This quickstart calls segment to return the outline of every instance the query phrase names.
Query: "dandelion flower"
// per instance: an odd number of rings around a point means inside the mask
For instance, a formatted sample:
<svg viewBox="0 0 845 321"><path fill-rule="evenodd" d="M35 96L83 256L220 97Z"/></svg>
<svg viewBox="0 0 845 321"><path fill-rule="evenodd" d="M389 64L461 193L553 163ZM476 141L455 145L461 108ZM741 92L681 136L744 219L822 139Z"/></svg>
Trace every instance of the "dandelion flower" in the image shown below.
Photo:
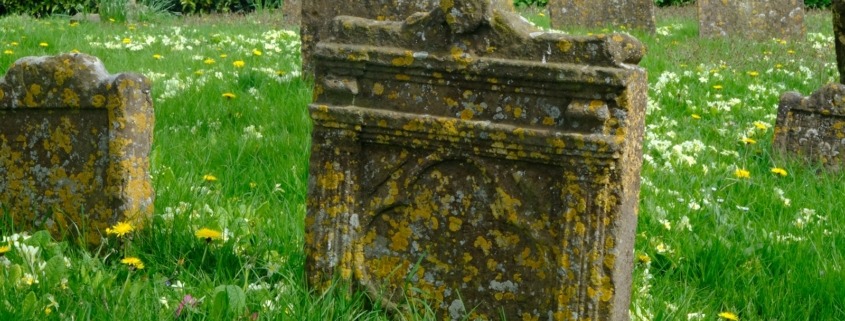
<svg viewBox="0 0 845 321"><path fill-rule="evenodd" d="M742 169L736 169L736 170L734 173L734 174L737 178L744 179L750 178L750 173L748 170Z"/></svg>
<svg viewBox="0 0 845 321"><path fill-rule="evenodd" d="M7 55L11 55L14 54L14 51L10 50L5 50L3 53Z"/></svg>
<svg viewBox="0 0 845 321"><path fill-rule="evenodd" d="M233 62L233 66L237 68L241 68L245 66L245 62L241 60L238 60Z"/></svg>
<svg viewBox="0 0 845 321"><path fill-rule="evenodd" d="M739 319L739 317L735 314L731 312L723 312L718 314L719 317L727 320L738 321Z"/></svg>
<svg viewBox="0 0 845 321"><path fill-rule="evenodd" d="M215 230L214 230L207 228L201 228L195 232L195 236L198 238L203 239L210 243L211 241L215 240L222 239L222 232Z"/></svg>
<svg viewBox="0 0 845 321"><path fill-rule="evenodd" d="M79 22L77 21L74 21L70 22L69 26L71 27L75 27L79 25Z"/></svg>
<svg viewBox="0 0 845 321"><path fill-rule="evenodd" d="M17 42L11 42L10 45L13 46L18 46L19 43Z"/></svg>
<svg viewBox="0 0 845 321"><path fill-rule="evenodd" d="M162 55L158 54L154 54L153 57L154 59L159 60L163 58Z"/></svg>
<svg viewBox="0 0 845 321"><path fill-rule="evenodd" d="M754 127L760 130L766 130L771 126L768 124L760 121L757 121L753 122Z"/></svg>
<svg viewBox="0 0 845 321"><path fill-rule="evenodd" d="M262 52L260 50L256 49L254 49L252 53L253 53L253 55L257 56L261 56L262 54Z"/></svg>
<svg viewBox="0 0 845 321"><path fill-rule="evenodd" d="M712 88L716 90L720 90L724 88L723 87L722 85L713 85Z"/></svg>
<svg viewBox="0 0 845 321"><path fill-rule="evenodd" d="M204 60L203 63L210 65L215 63L216 62L215 60L211 58L208 58Z"/></svg>
<svg viewBox="0 0 845 321"><path fill-rule="evenodd" d="M697 120L701 119L701 116L698 114L692 114L691 116L692 118Z"/></svg>
<svg viewBox="0 0 845 321"><path fill-rule="evenodd" d="M48 47L49 45L49 44L45 42L43 42L39 43L39 46L42 47Z"/></svg>
<svg viewBox="0 0 845 321"><path fill-rule="evenodd" d="M123 259L122 258L121 263L125 264L131 268L133 269L137 269L139 270L144 268L144 264L139 258L135 257L127 257Z"/></svg>
<svg viewBox="0 0 845 321"><path fill-rule="evenodd" d="M7 245L5 246L0 246L0 257L4 256L5 254L11 250L11 247Z"/></svg>
<svg viewBox="0 0 845 321"><path fill-rule="evenodd" d="M772 173L783 177L787 176L787 172L785 169L777 167L775 167L771 169L771 171Z"/></svg>
<svg viewBox="0 0 845 321"><path fill-rule="evenodd" d="M756 140L751 138L744 137L740 140L747 145L752 144L756 144L757 142Z"/></svg>
<svg viewBox="0 0 845 321"><path fill-rule="evenodd" d="M787 55L788 54L792 55L796 53L795 51L790 49L790 50L787 51Z"/></svg>
<svg viewBox="0 0 845 321"><path fill-rule="evenodd" d="M207 182L215 182L219 179L217 177L210 174L207 174L203 176L203 180Z"/></svg>
<svg viewBox="0 0 845 321"><path fill-rule="evenodd" d="M638 261L643 262L641 263L647 264L651 262L651 258L646 254L639 254L638 256L637 254Z"/></svg>
<svg viewBox="0 0 845 321"><path fill-rule="evenodd" d="M755 77L759 76L759 72L755 71L751 71L747 72L747 75L751 77Z"/></svg>
<svg viewBox="0 0 845 321"><path fill-rule="evenodd" d="M123 38L122 41L123 44L129 44L131 43L131 39L129 38Z"/></svg>
<svg viewBox="0 0 845 321"><path fill-rule="evenodd" d="M222 97L228 99L232 99L236 98L236 95L234 93L228 92L222 94Z"/></svg>
<svg viewBox="0 0 845 321"><path fill-rule="evenodd" d="M219 58L220 57L222 59L224 59L228 57L228 55L226 54L220 54Z"/></svg>
<svg viewBox="0 0 845 321"><path fill-rule="evenodd" d="M134 228L130 223L126 222L118 222L118 223L111 227L112 228L107 228L106 231L107 235L115 234L119 237L122 237L127 234L133 231L135 229Z"/></svg>

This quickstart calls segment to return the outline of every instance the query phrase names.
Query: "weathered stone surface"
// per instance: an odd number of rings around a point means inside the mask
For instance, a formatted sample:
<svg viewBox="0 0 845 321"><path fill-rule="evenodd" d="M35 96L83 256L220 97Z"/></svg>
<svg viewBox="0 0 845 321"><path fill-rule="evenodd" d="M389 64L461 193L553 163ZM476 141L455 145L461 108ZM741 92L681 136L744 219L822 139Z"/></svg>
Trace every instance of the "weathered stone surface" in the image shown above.
<svg viewBox="0 0 845 321"><path fill-rule="evenodd" d="M804 0L698 0L699 34L703 37L730 36L738 36L758 40L766 40L774 38L787 39L803 39L806 32L804 21Z"/></svg>
<svg viewBox="0 0 845 321"><path fill-rule="evenodd" d="M466 314L482 319L535 320L624 320L628 318L644 114L647 87L645 71L636 65L644 53L644 45L628 35L571 36L538 31L509 10L491 9L489 1L442 1L435 10L410 16L405 21L391 22L344 16L333 19L332 38L322 38L315 51L315 100L309 107L314 122L306 226L307 274L312 285L324 286L336 275L366 289L389 306L402 306L404 297L422 298L431 303L440 319L455 320Z"/></svg>
<svg viewBox="0 0 845 321"><path fill-rule="evenodd" d="M353 16L378 20L401 20L410 15L417 12L427 12L436 7L439 0L365 0L361 1L325 0L313 0L302 3L302 21L301 30L303 70L303 75L310 75L313 70L311 58L315 45L323 39L327 38L330 32L330 25L333 18L340 15Z"/></svg>
<svg viewBox="0 0 845 321"><path fill-rule="evenodd" d="M653 33L655 28L654 0L549 0L547 7L550 15L551 24L552 28L579 27L598 28L613 26L644 30Z"/></svg>
<svg viewBox="0 0 845 321"><path fill-rule="evenodd" d="M775 130L774 145L775 149L786 155L796 155L809 161L819 163L831 169L840 169L845 162L845 85L839 84L828 84L806 98L795 92L788 92L781 96Z"/></svg>
<svg viewBox="0 0 845 321"><path fill-rule="evenodd" d="M17 228L48 229L53 232L81 233L92 244L98 244L105 228L119 221L138 221L152 214L154 194L150 180L149 157L154 120L149 81L142 76L134 74L109 75L98 58L81 54L67 54L51 57L26 57L15 62L0 82L0 203L5 211L2 215L11 215Z"/></svg>
<svg viewBox="0 0 845 321"><path fill-rule="evenodd" d="M283 0L283 12L284 18L286 23L293 25L300 25L302 20L302 0Z"/></svg>
<svg viewBox="0 0 845 321"><path fill-rule="evenodd" d="M840 75L840 83L845 84L845 17L842 16L845 14L845 0L833 0L831 3L831 8L833 15L833 28L835 39L835 44L838 70Z"/></svg>

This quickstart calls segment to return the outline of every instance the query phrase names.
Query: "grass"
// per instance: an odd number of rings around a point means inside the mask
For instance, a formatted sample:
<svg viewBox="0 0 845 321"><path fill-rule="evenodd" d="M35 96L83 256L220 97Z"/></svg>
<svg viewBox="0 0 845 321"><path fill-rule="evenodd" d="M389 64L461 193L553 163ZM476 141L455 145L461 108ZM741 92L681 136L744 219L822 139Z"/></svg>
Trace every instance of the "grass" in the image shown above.
<svg viewBox="0 0 845 321"><path fill-rule="evenodd" d="M157 212L148 225L121 238L109 236L107 245L94 252L80 250L71 240L59 242L39 231L24 241L7 223L0 231L5 239L18 238L0 262L0 320L174 319L197 320L390 320L386 309L341 285L324 293L313 293L305 286L303 240L310 125L305 107L311 98L310 84L299 76L299 36L285 28L278 13L266 12L251 16L158 17L146 23L72 23L63 19L0 18L0 73L19 57L79 51L100 57L110 72L135 71L151 77L157 118L152 159ZM740 320L845 320L841 303L845 297L842 248L845 244L842 189L845 176L772 153L772 130L779 94L792 89L806 95L837 77L829 12L809 11L807 18L808 40L751 42L738 39L698 39L694 8L659 9L657 35L632 32L648 46L648 53L640 65L648 69L650 85L633 292L632 317L636 320L716 320L721 312L736 314ZM221 231L221 239L204 240L194 235L201 227ZM125 256L138 257L145 268L135 270L120 261ZM547 18L536 10L525 10L531 21L547 25ZM432 319L421 311L401 317L413 320ZM786 177L771 173L774 167L785 169Z"/></svg>

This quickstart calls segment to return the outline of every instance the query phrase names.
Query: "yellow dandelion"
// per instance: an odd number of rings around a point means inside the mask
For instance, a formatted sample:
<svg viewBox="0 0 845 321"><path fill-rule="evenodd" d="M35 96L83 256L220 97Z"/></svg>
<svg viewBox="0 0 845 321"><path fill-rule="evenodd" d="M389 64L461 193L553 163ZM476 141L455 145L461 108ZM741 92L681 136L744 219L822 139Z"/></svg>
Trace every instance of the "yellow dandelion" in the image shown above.
<svg viewBox="0 0 845 321"><path fill-rule="evenodd" d="M220 57L222 59L224 59L228 57L228 55L226 54L220 54L219 58Z"/></svg>
<svg viewBox="0 0 845 321"><path fill-rule="evenodd" d="M48 47L49 45L48 43L44 42L40 42L39 45L41 47Z"/></svg>
<svg viewBox="0 0 845 321"><path fill-rule="evenodd" d="M74 21L70 22L69 26L71 27L75 27L79 25L79 22L77 21Z"/></svg>
<svg viewBox="0 0 845 321"><path fill-rule="evenodd" d="M256 49L254 49L252 53L253 53L253 55L257 56L261 56L263 54L260 50Z"/></svg>
<svg viewBox="0 0 845 321"><path fill-rule="evenodd" d="M207 174L203 176L203 180L207 182L215 182L219 179L218 178L210 174Z"/></svg>
<svg viewBox="0 0 845 321"><path fill-rule="evenodd" d="M259 185L255 182L250 182L249 185L250 188L253 189L257 187Z"/></svg>
<svg viewBox="0 0 845 321"><path fill-rule="evenodd" d="M241 68L245 66L245 62L241 60L238 60L233 62L233 66L237 68Z"/></svg>
<svg viewBox="0 0 845 321"><path fill-rule="evenodd" d="M646 254L641 254L637 255L638 260L643 263L647 264L651 262L651 258Z"/></svg>
<svg viewBox="0 0 845 321"><path fill-rule="evenodd" d="M212 242L213 240L217 240L222 239L222 232L215 230L207 228L201 228L195 232L195 236L198 238L206 240L206 242Z"/></svg>
<svg viewBox="0 0 845 321"><path fill-rule="evenodd" d="M544 17L545 17L545 14L542 12L541 12L537 14L539 15L537 16Z"/></svg>
<svg viewBox="0 0 845 321"><path fill-rule="evenodd" d="M123 38L122 41L123 44L129 44L131 43L131 39L129 38Z"/></svg>
<svg viewBox="0 0 845 321"><path fill-rule="evenodd" d="M14 54L14 51L10 50L7 49L6 51L5 49L3 53L7 55L11 55Z"/></svg>
<svg viewBox="0 0 845 321"><path fill-rule="evenodd" d="M783 65L778 63L778 64L775 65L775 68L778 69L782 69L783 67Z"/></svg>
<svg viewBox="0 0 845 321"><path fill-rule="evenodd" d="M712 88L716 90L720 90L723 89L723 86L721 85L716 84L718 85L713 85Z"/></svg>
<svg viewBox="0 0 845 321"><path fill-rule="evenodd" d="M53 312L52 311L51 307L47 306L49 307L45 307L44 311L45 315L49 315Z"/></svg>
<svg viewBox="0 0 845 321"><path fill-rule="evenodd" d="M731 312L723 312L718 314L719 317L727 320L738 321L739 319L739 317L735 314Z"/></svg>
<svg viewBox="0 0 845 321"><path fill-rule="evenodd" d="M69 52L77 54L81 52L77 49L73 49Z"/></svg>
<svg viewBox="0 0 845 321"><path fill-rule="evenodd" d="M204 74L204 71L202 70L198 70L194 72L196 73L195 74L200 76Z"/></svg>
<svg viewBox="0 0 845 321"><path fill-rule="evenodd" d="M747 75L751 77L755 77L759 76L759 72L755 71L749 71L748 70Z"/></svg>
<svg viewBox="0 0 845 321"><path fill-rule="evenodd" d="M790 50L787 51L787 55L788 54L792 55L796 53L795 51L790 49Z"/></svg>
<svg viewBox="0 0 845 321"><path fill-rule="evenodd" d="M771 126L768 124L760 121L756 121L752 123L757 129L762 130L766 130Z"/></svg>
<svg viewBox="0 0 845 321"><path fill-rule="evenodd" d="M154 54L152 57L157 60L159 60L163 58L163 56L159 54Z"/></svg>
<svg viewBox="0 0 845 321"><path fill-rule="evenodd" d="M287 72L283 70L277 70L276 73L277 76L282 76L286 74L287 74Z"/></svg>
<svg viewBox="0 0 845 321"><path fill-rule="evenodd" d="M208 64L210 65L215 63L216 62L215 60L211 58L208 58L204 60L203 63Z"/></svg>
<svg viewBox="0 0 845 321"><path fill-rule="evenodd" d="M125 264L131 268L133 269L137 269L139 270L144 268L144 264L139 258L135 257L127 257L123 259L122 258L121 263Z"/></svg>
<svg viewBox="0 0 845 321"><path fill-rule="evenodd" d="M771 171L772 173L783 177L787 176L788 173L787 172L785 169L777 167L775 167L771 169Z"/></svg>
<svg viewBox="0 0 845 321"><path fill-rule="evenodd" d="M5 254L11 250L11 247L7 245L5 246L0 246L0 257L4 256Z"/></svg>
<svg viewBox="0 0 845 321"><path fill-rule="evenodd" d="M746 179L750 178L750 173L748 170L742 169L736 169L734 173L734 175L738 178L742 179Z"/></svg>
<svg viewBox="0 0 845 321"><path fill-rule="evenodd" d="M747 145L752 144L756 144L757 142L757 141L751 138L750 138L745 137L740 140Z"/></svg>
<svg viewBox="0 0 845 321"><path fill-rule="evenodd" d="M228 99L232 99L236 98L236 95L234 93L228 92L222 94L222 97Z"/></svg>
<svg viewBox="0 0 845 321"><path fill-rule="evenodd" d="M701 119L701 116L698 114L692 114L691 116L692 118L697 120Z"/></svg>
<svg viewBox="0 0 845 321"><path fill-rule="evenodd" d="M108 18L109 22L112 22L113 23L117 21L113 18L109 18L109 20Z"/></svg>
<svg viewBox="0 0 845 321"><path fill-rule="evenodd" d="M119 237L123 237L124 235L128 234L134 230L134 227L128 222L123 221L125 222L119 222L110 228L107 228L106 231L107 235L115 234L115 235Z"/></svg>

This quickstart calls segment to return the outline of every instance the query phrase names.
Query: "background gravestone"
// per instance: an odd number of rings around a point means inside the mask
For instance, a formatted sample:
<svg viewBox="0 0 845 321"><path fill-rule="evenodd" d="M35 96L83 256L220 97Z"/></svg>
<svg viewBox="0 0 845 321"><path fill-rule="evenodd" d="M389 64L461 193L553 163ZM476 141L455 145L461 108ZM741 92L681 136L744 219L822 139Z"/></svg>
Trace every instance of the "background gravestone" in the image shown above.
<svg viewBox="0 0 845 321"><path fill-rule="evenodd" d="M101 232L118 221L138 221L152 214L154 194L150 180L149 157L154 119L149 80L137 74L109 75L98 58L81 54L66 54L52 57L26 57L15 62L0 81L0 201L4 223L13 220L16 229L48 229L58 236L61 231L83 236L90 244L99 244Z"/></svg>
<svg viewBox="0 0 845 321"><path fill-rule="evenodd" d="M459 320L467 313L471 319L546 320L627 320L629 306L647 78L644 70L637 66L645 47L629 35L574 36L538 31L509 10L491 9L490 1L442 1L438 10L412 16L403 22L387 22L347 16L334 19L331 38L324 38L315 48L315 100L309 107L314 122L306 222L306 269L311 285L325 287L336 275L361 287L388 306L402 306L406 297L430 301L438 319Z"/></svg>
<svg viewBox="0 0 845 321"><path fill-rule="evenodd" d="M790 39L803 39L806 32L804 21L804 0L697 0L699 24L699 34L703 37L730 36L739 36L759 40L768 40L773 38Z"/></svg>
<svg viewBox="0 0 845 321"><path fill-rule="evenodd" d="M549 0L547 7L549 12L552 27L558 29L569 27L603 28L609 26L620 26L632 29L639 29L654 33L655 27L654 0Z"/></svg>
<svg viewBox="0 0 845 321"><path fill-rule="evenodd" d="M283 0L283 14L285 22L291 25L295 25L300 26L302 19L302 0Z"/></svg>
<svg viewBox="0 0 845 321"><path fill-rule="evenodd" d="M840 83L845 84L845 17L842 16L845 14L845 0L833 0L831 3L831 8L833 16L833 27L838 69L840 76Z"/></svg>

